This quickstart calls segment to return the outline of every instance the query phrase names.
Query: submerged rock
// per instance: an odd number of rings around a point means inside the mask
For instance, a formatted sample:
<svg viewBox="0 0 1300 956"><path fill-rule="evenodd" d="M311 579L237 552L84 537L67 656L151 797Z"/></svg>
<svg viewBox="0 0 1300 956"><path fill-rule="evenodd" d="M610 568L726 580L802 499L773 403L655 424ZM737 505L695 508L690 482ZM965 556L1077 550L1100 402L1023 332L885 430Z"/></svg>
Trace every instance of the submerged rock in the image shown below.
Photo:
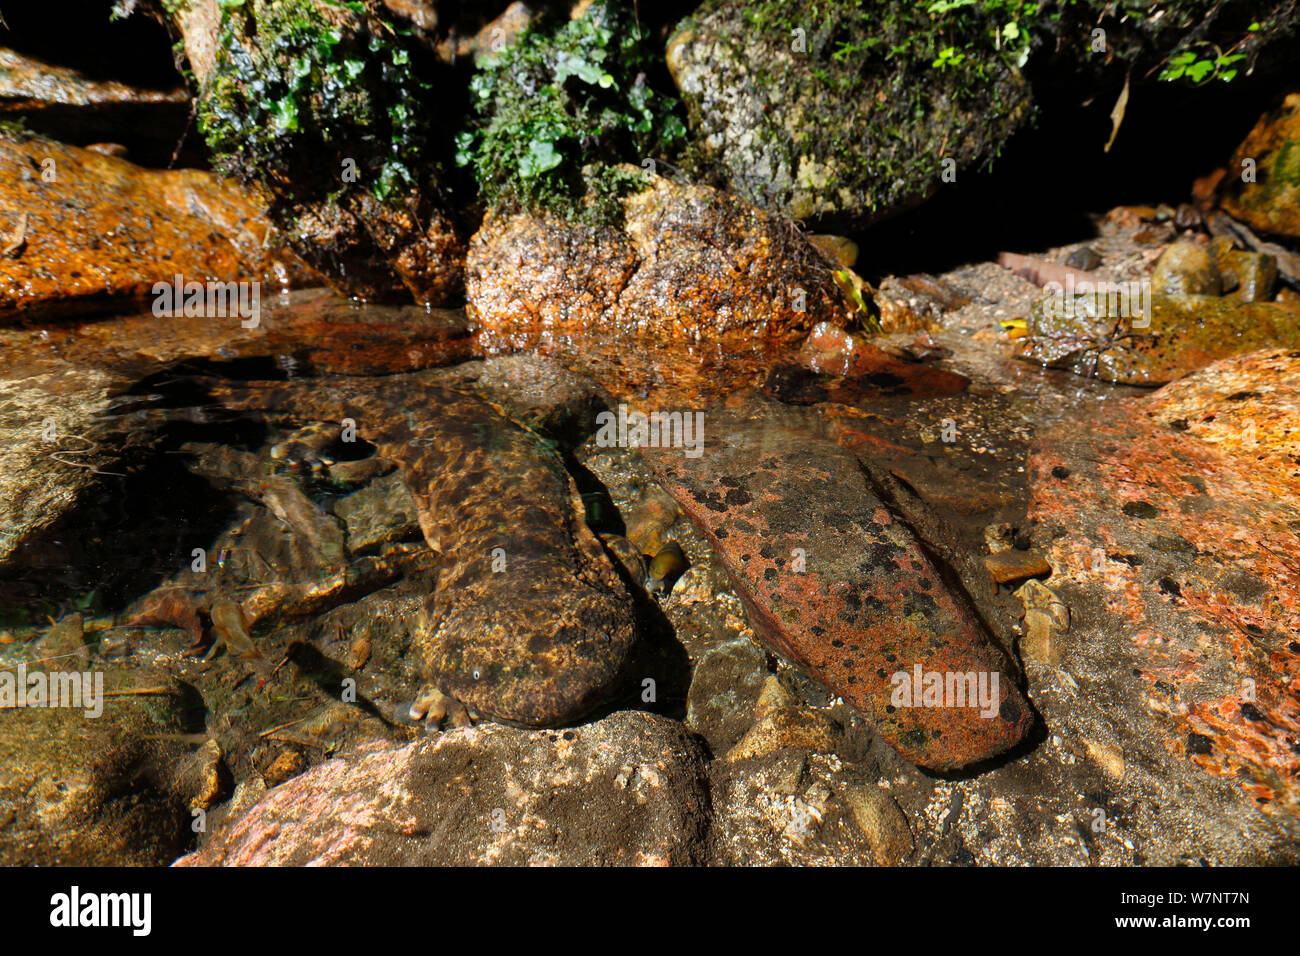
<svg viewBox="0 0 1300 956"><path fill-rule="evenodd" d="M193 835L191 807L209 807L212 788L203 786L184 737L202 717L191 692L159 670L87 671L102 680L101 714L91 716L84 707L0 707L0 856L8 865L87 866L164 865L182 852ZM0 674L12 679L18 662L0 660Z"/></svg>
<svg viewBox="0 0 1300 956"><path fill-rule="evenodd" d="M753 208L727 194L703 186L679 186L664 178L650 177L650 187L624 201L625 219L622 229L577 225L550 218L490 215L470 244L467 313L481 328L480 339L489 352L542 349L587 372L620 397L656 394L668 399L715 393L754 381L772 357L792 348L818 321L841 322L845 306L828 264L792 223Z"/></svg>
<svg viewBox="0 0 1300 956"><path fill-rule="evenodd" d="M941 570L873 490L854 456L818 434L811 420L769 408L749 416L723 410L711 411L705 455L691 459L674 450L643 450L664 485L716 549L745 604L751 624L771 647L856 707L895 750L919 766L952 771L999 755L1022 741L1034 719L1003 658L963 594L954 593ZM985 705L940 695L913 701L914 670L923 674L966 675L984 683Z"/></svg>
<svg viewBox="0 0 1300 956"><path fill-rule="evenodd" d="M1225 359L1138 401L1054 428L1043 437L1030 460L1032 495L1029 516L1051 537L1052 589L1069 608L1068 617L1050 608L1058 624L1070 621L1070 646L1053 650L1049 662L1074 666L1071 648L1078 647L1108 675L1137 674L1139 686L1113 706L1136 711L1112 719L1160 728L1152 743L1135 730L1130 741L1158 765L1188 760L1243 793L1242 802L1294 819L1299 808L1300 706L1293 679L1300 660L1300 511L1295 502L1300 452L1300 351L1271 350ZM1160 770L1165 779L1179 779L1177 770Z"/></svg>
<svg viewBox="0 0 1300 956"><path fill-rule="evenodd" d="M1300 346L1300 316L1273 303L1245 302L1232 297L1152 295L1149 317L1095 294L1060 300L1049 299L1036 304L1028 322L1029 335L1021 340L1018 357L1111 382L1133 385L1161 385L1227 356L1271 346Z"/></svg>
<svg viewBox="0 0 1300 956"><path fill-rule="evenodd" d="M150 298L155 282L171 283L178 274L187 282L285 281L304 272L294 256L276 258L271 226L257 197L208 173L196 170L151 171L120 159L34 137L0 130L0 231L4 231L4 268L0 275L0 324L19 316L39 318L96 310ZM239 324L239 316L218 320Z"/></svg>
<svg viewBox="0 0 1300 956"><path fill-rule="evenodd" d="M275 789L210 839L200 851L177 861L182 866L372 864L397 865L650 865L706 863L709 799L702 747L678 722L637 712L619 712L603 720L566 731L524 731L487 723L407 744L374 744L310 770Z"/></svg>

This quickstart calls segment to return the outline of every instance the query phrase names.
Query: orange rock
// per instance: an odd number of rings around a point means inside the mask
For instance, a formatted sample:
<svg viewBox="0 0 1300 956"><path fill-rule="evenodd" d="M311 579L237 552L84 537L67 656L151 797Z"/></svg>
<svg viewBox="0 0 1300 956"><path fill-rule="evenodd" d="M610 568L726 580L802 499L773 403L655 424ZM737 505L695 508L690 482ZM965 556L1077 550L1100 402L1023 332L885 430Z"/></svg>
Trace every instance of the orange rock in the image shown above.
<svg viewBox="0 0 1300 956"><path fill-rule="evenodd" d="M89 312L117 302L148 299L154 283L182 275L186 281L275 281L275 285L308 275L295 256L276 256L266 248L272 231L258 198L208 172L193 170L153 171L117 158L39 138L0 132L0 232L6 233L0 265L0 320Z"/></svg>
<svg viewBox="0 0 1300 956"><path fill-rule="evenodd" d="M793 350L819 320L843 324L846 306L828 264L790 221L756 209L727 194L703 186L680 186L654 176L648 189L625 200L626 219L622 229L574 225L554 219L490 216L471 242L467 272L467 309L488 351L545 350L586 370L615 393L625 397L658 394L670 402L724 392L757 380L774 357Z"/></svg>

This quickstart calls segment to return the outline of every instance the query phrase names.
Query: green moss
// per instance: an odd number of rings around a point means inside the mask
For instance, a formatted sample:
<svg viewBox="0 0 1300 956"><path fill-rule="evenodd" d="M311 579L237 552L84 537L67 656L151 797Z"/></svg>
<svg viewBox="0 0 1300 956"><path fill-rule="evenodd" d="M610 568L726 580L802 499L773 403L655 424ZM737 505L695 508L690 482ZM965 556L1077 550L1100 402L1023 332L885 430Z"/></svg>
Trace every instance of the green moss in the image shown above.
<svg viewBox="0 0 1300 956"><path fill-rule="evenodd" d="M524 33L511 46L482 60L470 86L476 119L457 139L457 163L473 168L483 200L491 207L548 211L577 221L606 222L618 219L618 198L634 187L640 178L618 169L617 164L672 159L685 140L685 124L674 112L677 102L653 89L650 79L657 67L657 55L623 4L594 3L583 17L553 27L545 23Z"/></svg>
<svg viewBox="0 0 1300 956"><path fill-rule="evenodd" d="M222 13L215 71L201 97L198 116L203 131L223 170L242 179L285 185L305 199L313 190L341 188L340 173L345 159L356 163L362 180L381 201L399 190L417 186L425 142L419 122L419 96L429 88L412 73L410 38L376 15L371 2L328 0L218 0Z"/></svg>

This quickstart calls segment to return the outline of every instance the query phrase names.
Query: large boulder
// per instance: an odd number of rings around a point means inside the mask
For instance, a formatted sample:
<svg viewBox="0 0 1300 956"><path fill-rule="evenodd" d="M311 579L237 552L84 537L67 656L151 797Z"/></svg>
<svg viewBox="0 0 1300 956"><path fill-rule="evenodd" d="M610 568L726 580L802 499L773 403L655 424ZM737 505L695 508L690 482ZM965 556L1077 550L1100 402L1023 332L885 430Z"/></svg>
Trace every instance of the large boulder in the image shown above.
<svg viewBox="0 0 1300 956"><path fill-rule="evenodd" d="M5 267L0 274L0 323L17 316L38 317L92 311L148 298L156 281L171 283L178 274L188 281L278 281L307 274L295 256L275 256L272 227L257 195L200 170L150 171L121 159L31 136L0 131L0 226Z"/></svg>
<svg viewBox="0 0 1300 956"><path fill-rule="evenodd" d="M175 3L173 16L198 87L198 121L222 171L246 183L264 186L275 196L271 214L286 232L294 248L339 291L369 300L404 299L437 306L460 297L464 248L454 222L441 203L428 127L436 124L437 102L429 107L427 57L417 37L386 25L387 9L376 0L346 4L315 0L252 0L235 4L204 0Z"/></svg>
<svg viewBox="0 0 1300 956"><path fill-rule="evenodd" d="M1137 401L1050 429L1029 460L1032 492L1029 516L1050 540L1051 587L1070 608L1071 629L1063 663L1080 683L1105 687L1113 723L1135 728L1125 736L1129 765L1149 768L1163 780L1181 779L1190 763L1214 779L1196 785L1205 794L1226 788L1237 792L1236 802L1223 795L1202 798L1205 806L1222 806L1230 831L1243 830L1241 803L1293 824L1300 799L1296 784L1300 708L1293 679L1300 631L1300 513L1293 498L1297 482L1297 416L1300 412L1300 351L1270 350L1225 359Z"/></svg>
<svg viewBox="0 0 1300 956"><path fill-rule="evenodd" d="M1275 234L1293 240L1300 240L1300 92L1287 97L1280 108L1264 115L1233 155L1225 182L1221 203L1226 211L1260 232Z"/></svg>
<svg viewBox="0 0 1300 956"><path fill-rule="evenodd" d="M863 224L924 199L943 183L945 170L969 171L993 157L1010 134L1029 116L1029 88L1016 66L993 49L960 53L939 65L942 51L954 42L920 3L898 0L868 5L836 0L818 16L792 0L749 3L742 0L710 0L678 27L668 44L667 61L687 108L697 142L734 192L755 205L794 217Z"/></svg>
<svg viewBox="0 0 1300 956"><path fill-rule="evenodd" d="M618 395L641 397L656 393L687 397L756 380L773 357L792 350L818 322L844 323L845 305L829 265L789 220L761 211L728 194L704 186L682 186L660 177L649 177L649 188L625 199L622 228L576 224L548 216L491 215L472 240L468 262L467 311L488 351L548 350L591 374Z"/></svg>

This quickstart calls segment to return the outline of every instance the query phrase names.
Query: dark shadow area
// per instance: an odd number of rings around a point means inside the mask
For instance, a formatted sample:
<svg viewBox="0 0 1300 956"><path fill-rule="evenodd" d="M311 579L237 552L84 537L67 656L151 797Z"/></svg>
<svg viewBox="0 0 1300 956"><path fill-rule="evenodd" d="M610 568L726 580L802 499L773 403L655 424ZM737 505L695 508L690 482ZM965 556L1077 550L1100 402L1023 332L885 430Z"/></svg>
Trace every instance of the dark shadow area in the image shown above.
<svg viewBox="0 0 1300 956"><path fill-rule="evenodd" d="M1011 138L991 171L957 170L957 182L942 187L925 205L880 223L853 237L861 249L857 271L872 283L887 275L923 271L935 274L971 262L995 260L1000 251L1029 252L1083 240L1094 231L1090 216L1124 204L1188 203L1193 180L1225 165L1263 111L1274 106L1282 89L1276 80L1237 79L1231 85L1219 82L1197 89L1162 83L1137 84L1135 76L1124 120L1109 154L1103 150L1112 129L1110 114L1122 86L1114 86L1084 103L1069 88L1039 89L1037 118Z"/></svg>

